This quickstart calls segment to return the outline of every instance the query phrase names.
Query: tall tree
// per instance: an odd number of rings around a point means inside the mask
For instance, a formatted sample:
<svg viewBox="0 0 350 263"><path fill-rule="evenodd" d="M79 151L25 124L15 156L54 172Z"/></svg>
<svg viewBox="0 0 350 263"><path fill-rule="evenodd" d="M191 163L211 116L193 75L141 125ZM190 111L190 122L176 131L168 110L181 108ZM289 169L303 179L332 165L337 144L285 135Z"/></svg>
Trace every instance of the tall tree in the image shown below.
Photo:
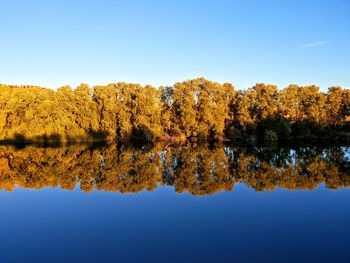
<svg viewBox="0 0 350 263"><path fill-rule="evenodd" d="M282 90L278 93L279 111L280 109L281 115L282 117L292 122L296 122L296 121L300 120L301 110L301 87L298 86L293 84Z"/></svg>

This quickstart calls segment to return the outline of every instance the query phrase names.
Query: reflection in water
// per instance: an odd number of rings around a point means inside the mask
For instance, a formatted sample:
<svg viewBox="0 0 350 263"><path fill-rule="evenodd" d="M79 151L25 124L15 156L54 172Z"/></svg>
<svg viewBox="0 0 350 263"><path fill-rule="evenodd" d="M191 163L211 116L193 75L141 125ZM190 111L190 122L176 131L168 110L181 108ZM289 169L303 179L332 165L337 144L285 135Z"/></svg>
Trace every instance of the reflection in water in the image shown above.
<svg viewBox="0 0 350 263"><path fill-rule="evenodd" d="M145 190L152 191L160 185L168 185L173 187L178 193L189 192L194 195L206 195L221 191L231 191L236 183L243 183L257 191L272 190L278 187L289 189L315 189L320 183L325 183L326 187L335 189L350 186L350 147L336 147L329 148L307 147L294 149L284 148L239 148L228 146L223 146L212 148L205 146L185 147L165 147L159 144L152 147L135 148L131 147L109 147L93 149L83 145L74 145L69 147L57 148L38 148L31 146L21 149L17 149L11 146L0 146L0 189L10 191L17 187L38 189L44 187L60 187L64 189L73 190L79 183L81 191L88 192L94 189L108 191L114 191L124 193L135 193Z"/></svg>

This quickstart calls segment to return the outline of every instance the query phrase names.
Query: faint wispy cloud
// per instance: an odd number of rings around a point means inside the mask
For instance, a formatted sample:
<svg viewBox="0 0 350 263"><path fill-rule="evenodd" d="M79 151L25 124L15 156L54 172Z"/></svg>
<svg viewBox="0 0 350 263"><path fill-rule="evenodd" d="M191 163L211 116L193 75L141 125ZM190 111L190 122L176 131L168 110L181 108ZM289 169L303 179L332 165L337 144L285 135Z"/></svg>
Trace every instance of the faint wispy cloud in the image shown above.
<svg viewBox="0 0 350 263"><path fill-rule="evenodd" d="M326 44L330 42L328 41L316 41L318 42L309 43L299 47L302 49L309 48L317 46L325 45Z"/></svg>

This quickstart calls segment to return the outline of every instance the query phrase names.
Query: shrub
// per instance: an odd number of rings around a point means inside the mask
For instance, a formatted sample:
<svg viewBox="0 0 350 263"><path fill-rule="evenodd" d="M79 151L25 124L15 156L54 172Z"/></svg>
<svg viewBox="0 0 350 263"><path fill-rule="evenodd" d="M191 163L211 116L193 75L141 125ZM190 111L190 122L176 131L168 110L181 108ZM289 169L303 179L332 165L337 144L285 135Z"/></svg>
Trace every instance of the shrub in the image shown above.
<svg viewBox="0 0 350 263"><path fill-rule="evenodd" d="M266 130L264 136L264 140L269 141L276 141L278 140L278 136L274 131L270 130Z"/></svg>

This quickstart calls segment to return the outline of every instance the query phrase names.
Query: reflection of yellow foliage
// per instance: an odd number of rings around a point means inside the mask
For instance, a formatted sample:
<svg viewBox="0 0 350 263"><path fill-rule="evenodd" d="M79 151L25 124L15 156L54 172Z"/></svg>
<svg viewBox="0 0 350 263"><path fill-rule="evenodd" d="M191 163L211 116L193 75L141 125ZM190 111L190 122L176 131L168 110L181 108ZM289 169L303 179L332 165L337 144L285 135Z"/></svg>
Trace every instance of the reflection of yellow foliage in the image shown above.
<svg viewBox="0 0 350 263"><path fill-rule="evenodd" d="M291 156L289 149L269 155L268 150L261 152L249 152L240 148L219 147L211 149L205 146L185 147L165 147L158 145L152 148L109 147L92 150L83 145L74 145L69 147L59 148L43 148L27 147L19 150L9 146L0 146L0 189L10 191L17 187L39 189L45 187L60 187L71 191L79 184L81 190L87 192L93 189L125 193L134 193L146 190L153 191L159 184L173 186L177 192L188 192L194 195L206 195L221 191L231 191L235 183L244 183L258 191L273 190L277 187L293 190L298 189L314 189L323 182L328 188L350 187L349 162L345 159L343 149L335 147L326 151L312 150L308 152L301 151Z"/></svg>

